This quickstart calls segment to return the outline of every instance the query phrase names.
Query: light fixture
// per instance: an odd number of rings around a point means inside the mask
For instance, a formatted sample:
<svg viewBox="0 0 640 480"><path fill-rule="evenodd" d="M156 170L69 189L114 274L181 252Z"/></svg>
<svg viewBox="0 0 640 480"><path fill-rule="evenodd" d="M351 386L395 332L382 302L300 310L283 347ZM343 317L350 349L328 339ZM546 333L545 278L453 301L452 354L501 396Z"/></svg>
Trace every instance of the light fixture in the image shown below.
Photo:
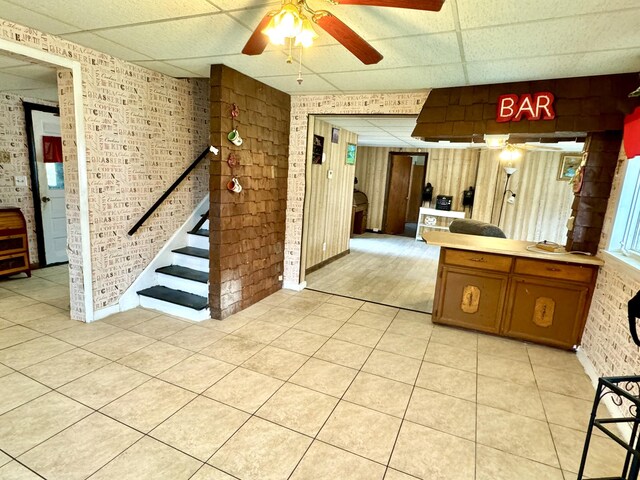
<svg viewBox="0 0 640 480"><path fill-rule="evenodd" d="M499 155L499 157L501 160L509 162L509 166L514 161L520 159L522 156L522 152L511 144L507 144L503 149Z"/></svg>
<svg viewBox="0 0 640 480"><path fill-rule="evenodd" d="M501 148L505 146L509 138L509 134L502 134L504 135L496 134L485 134L484 137L485 142L488 148Z"/></svg>
<svg viewBox="0 0 640 480"><path fill-rule="evenodd" d="M305 48L310 47L315 39L317 39L319 36L315 31L311 22L308 18L303 16L302 28L299 34L295 38L295 45L298 46L300 45Z"/></svg>
<svg viewBox="0 0 640 480"><path fill-rule="evenodd" d="M508 188L510 179L513 174L517 171L517 168L511 166L503 167L506 175L506 180L504 186L504 190L501 199L498 221L497 225L500 226L502 218L503 209L507 193L510 193L509 197L506 199L506 203L513 204L515 201L516 194Z"/></svg>
<svg viewBox="0 0 640 480"><path fill-rule="evenodd" d="M262 33L268 36L271 43L278 45L284 45L287 39L294 41L296 46L309 47L318 36L313 27L311 22L302 12L300 7L295 5L291 0L287 0L282 6L281 10L274 14L266 27Z"/></svg>

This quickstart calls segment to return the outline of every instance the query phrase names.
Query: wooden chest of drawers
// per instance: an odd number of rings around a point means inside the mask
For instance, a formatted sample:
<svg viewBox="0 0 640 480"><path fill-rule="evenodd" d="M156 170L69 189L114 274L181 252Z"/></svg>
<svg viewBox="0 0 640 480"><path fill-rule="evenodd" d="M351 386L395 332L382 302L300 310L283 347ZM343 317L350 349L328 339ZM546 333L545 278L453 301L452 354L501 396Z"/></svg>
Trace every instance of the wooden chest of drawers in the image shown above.
<svg viewBox="0 0 640 480"><path fill-rule="evenodd" d="M26 222L22 213L19 208L0 208L0 276L14 275L18 273L25 272L29 277L31 276L28 250L28 242L26 226Z"/></svg>

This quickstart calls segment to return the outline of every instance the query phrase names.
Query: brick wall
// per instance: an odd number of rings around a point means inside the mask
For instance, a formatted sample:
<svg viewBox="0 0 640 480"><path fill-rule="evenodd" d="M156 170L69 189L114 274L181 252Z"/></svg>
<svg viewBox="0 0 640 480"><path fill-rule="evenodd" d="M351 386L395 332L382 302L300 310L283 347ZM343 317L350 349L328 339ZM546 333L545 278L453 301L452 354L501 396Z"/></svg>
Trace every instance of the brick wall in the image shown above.
<svg viewBox="0 0 640 480"><path fill-rule="evenodd" d="M213 318L222 319L249 306L282 287L279 276L283 275L290 117L290 96L223 65L212 65L211 70L211 145L221 145L219 155L212 158L210 168L210 262L210 307ZM231 113L233 103L239 107L239 114L235 123L244 142L239 148L226 139L233 127ZM243 188L241 193L227 191L227 184L233 175L238 178ZM232 170L227 162L230 153L235 154L240 164Z"/></svg>

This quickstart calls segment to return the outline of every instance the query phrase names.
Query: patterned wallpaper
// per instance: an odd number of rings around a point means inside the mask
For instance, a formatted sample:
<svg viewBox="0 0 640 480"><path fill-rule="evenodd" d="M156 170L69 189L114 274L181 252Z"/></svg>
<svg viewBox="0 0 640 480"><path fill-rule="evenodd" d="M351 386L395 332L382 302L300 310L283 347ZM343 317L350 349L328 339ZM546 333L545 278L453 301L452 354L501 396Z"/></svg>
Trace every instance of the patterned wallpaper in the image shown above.
<svg viewBox="0 0 640 480"><path fill-rule="evenodd" d="M9 153L9 162L3 162L0 156L0 207L19 207L26 218L29 246L29 254L31 263L38 263L38 258L36 240L34 211L31 188L31 176L30 172L24 110L22 104L23 100L44 105L56 105L51 102L29 98L23 98L8 94L1 94L0 99L0 153ZM19 187L14 185L15 176L25 176L27 180L27 187Z"/></svg>
<svg viewBox="0 0 640 480"><path fill-rule="evenodd" d="M380 94L318 95L309 95L293 96L291 106L291 126L289 152L288 192L287 207L287 224L286 229L284 279L289 286L299 284L303 217L303 208L305 192L305 159L308 130L308 115L313 114L419 114L428 95L428 91L421 92Z"/></svg>
<svg viewBox="0 0 640 480"><path fill-rule="evenodd" d="M203 162L195 171L131 239L126 232L194 159L207 147L209 140L208 79L184 80L171 78L99 52L23 26L0 20L0 38L19 43L81 62L82 66L87 149L90 219L94 288L94 308L99 309L115 304L122 294L208 192L208 162ZM60 69L58 82L67 184L67 206L72 305L72 317L83 319L82 305L79 220L77 185L77 165L73 147L74 131L72 86L70 73Z"/></svg>

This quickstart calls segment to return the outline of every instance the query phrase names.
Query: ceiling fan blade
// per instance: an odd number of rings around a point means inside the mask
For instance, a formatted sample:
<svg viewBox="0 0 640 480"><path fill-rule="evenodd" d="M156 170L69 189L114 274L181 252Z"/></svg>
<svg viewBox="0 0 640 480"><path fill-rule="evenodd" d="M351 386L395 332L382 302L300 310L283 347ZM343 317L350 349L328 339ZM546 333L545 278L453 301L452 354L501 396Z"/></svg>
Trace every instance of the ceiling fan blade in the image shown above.
<svg viewBox="0 0 640 480"><path fill-rule="evenodd" d="M313 19L318 25L346 48L361 61L367 65L376 64L382 60L383 56L361 37L345 24L331 13L324 11L320 11L315 14Z"/></svg>
<svg viewBox="0 0 640 480"><path fill-rule="evenodd" d="M440 11L444 3L444 0L336 0L337 4L352 5L375 6L387 7L433 11Z"/></svg>
<svg viewBox="0 0 640 480"><path fill-rule="evenodd" d="M264 17L253 32L243 49L242 53L246 55L259 55L263 53L270 39L264 34L262 32L267 26L273 15L272 11Z"/></svg>

